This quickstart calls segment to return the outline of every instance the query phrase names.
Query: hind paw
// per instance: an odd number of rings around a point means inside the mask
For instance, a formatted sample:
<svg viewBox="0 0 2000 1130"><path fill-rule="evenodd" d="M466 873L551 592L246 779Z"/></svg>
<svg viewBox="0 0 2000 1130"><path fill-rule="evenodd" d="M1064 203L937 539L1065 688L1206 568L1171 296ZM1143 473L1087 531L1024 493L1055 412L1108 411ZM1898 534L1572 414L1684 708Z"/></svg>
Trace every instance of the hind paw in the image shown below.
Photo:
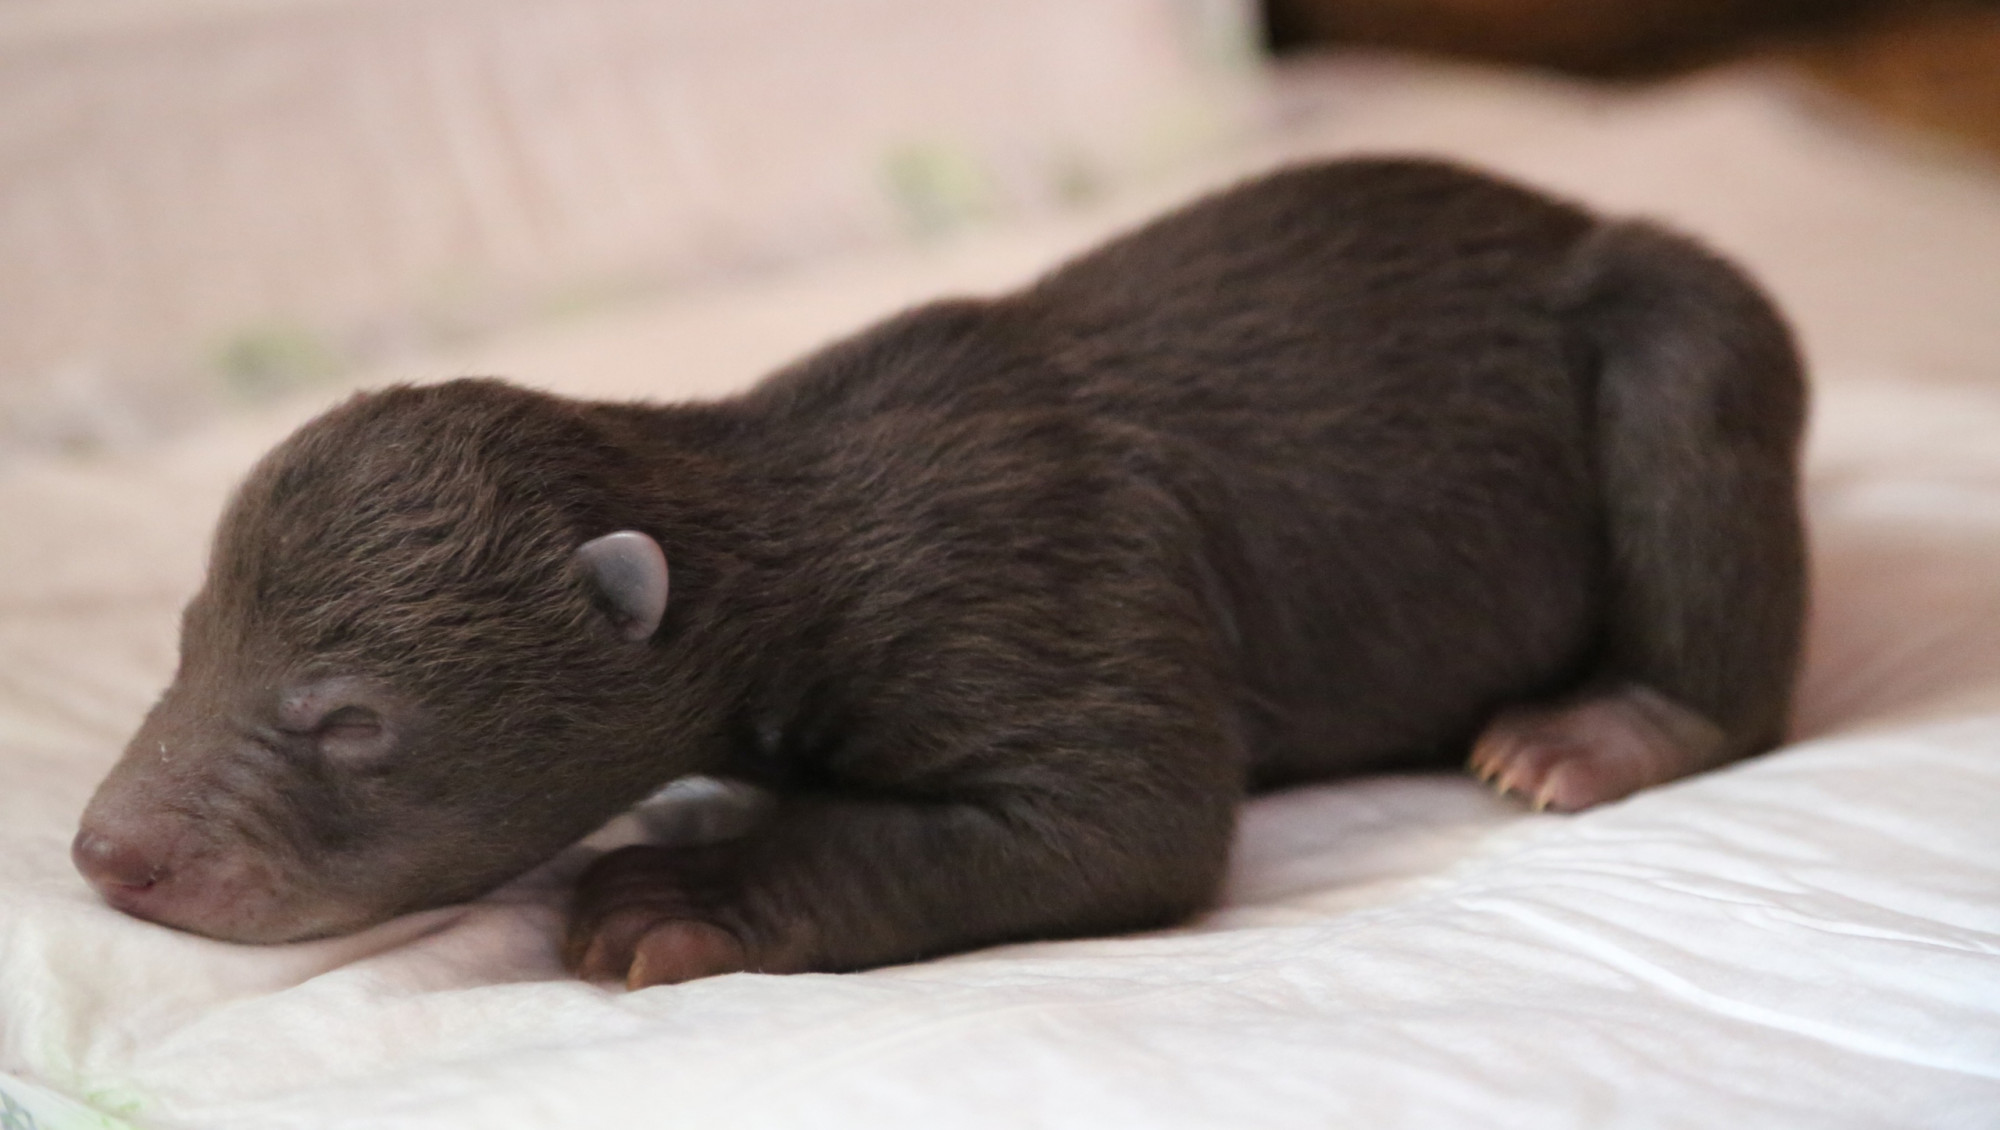
<svg viewBox="0 0 2000 1130"><path fill-rule="evenodd" d="M1619 799L1645 787L1683 776L1713 764L1725 741L1721 730L1693 711L1645 687L1632 686L1552 706L1524 706L1505 709L1490 722L1474 744L1468 767L1483 781L1491 781L1500 792L1521 795L1537 810L1574 811Z"/></svg>

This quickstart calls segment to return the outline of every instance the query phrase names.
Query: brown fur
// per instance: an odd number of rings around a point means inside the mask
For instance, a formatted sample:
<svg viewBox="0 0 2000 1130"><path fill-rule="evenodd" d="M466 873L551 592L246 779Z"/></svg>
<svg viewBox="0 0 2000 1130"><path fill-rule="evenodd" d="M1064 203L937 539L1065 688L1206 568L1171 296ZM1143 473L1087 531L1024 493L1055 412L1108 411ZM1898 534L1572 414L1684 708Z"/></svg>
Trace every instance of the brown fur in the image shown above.
<svg viewBox="0 0 2000 1130"><path fill-rule="evenodd" d="M1013 939L1138 929L1180 920L1214 897L1240 797L1253 785L1460 760L1490 722L1479 765L1531 797L1573 808L1769 746L1782 734L1804 594L1794 466L1804 395L1788 333L1742 275L1686 241L1436 162L1371 159L1293 169L1193 204L1002 299L923 306L809 357L737 398L671 407L569 401L484 380L365 393L299 431L254 470L218 531L208 583L188 608L180 672L87 813L77 861L118 906L188 929L256 942L330 933L479 892L545 858L670 779L698 772L758 781L778 798L757 830L719 848L632 848L603 859L581 883L568 957L583 973L651 984L733 969L851 969ZM576 553L585 541L627 528L664 546L673 592L657 632L633 643Z"/></svg>

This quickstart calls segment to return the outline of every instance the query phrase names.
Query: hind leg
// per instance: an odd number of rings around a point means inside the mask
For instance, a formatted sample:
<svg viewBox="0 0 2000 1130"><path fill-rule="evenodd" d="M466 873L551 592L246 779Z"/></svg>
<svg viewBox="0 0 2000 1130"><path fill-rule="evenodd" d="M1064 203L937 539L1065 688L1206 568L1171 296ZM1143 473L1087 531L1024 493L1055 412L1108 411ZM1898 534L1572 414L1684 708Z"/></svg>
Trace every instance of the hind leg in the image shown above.
<svg viewBox="0 0 2000 1130"><path fill-rule="evenodd" d="M1649 226L1607 226L1581 249L1569 317L1596 370L1594 419L1607 540L1606 612L1597 669L1583 690L1555 703L1503 709L1479 736L1471 759L1475 772L1539 804L1576 810L1768 748L1782 739L1797 661L1804 606L1805 566L1797 493L1797 451L1804 410L1804 385L1790 336L1776 312L1740 272L1687 241Z"/></svg>

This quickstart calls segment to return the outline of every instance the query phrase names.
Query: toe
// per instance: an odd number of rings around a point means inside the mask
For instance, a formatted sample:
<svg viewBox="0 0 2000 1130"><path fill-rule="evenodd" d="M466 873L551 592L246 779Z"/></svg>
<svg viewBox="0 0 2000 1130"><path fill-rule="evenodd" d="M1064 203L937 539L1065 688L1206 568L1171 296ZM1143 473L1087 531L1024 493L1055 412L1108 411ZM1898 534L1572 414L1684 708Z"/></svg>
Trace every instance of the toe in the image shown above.
<svg viewBox="0 0 2000 1130"><path fill-rule="evenodd" d="M638 940L626 980L628 989L636 989L661 984L677 984L700 978L741 971L747 967L746 954L739 940L727 930L706 922L683 920L670 920L655 924Z"/></svg>
<svg viewBox="0 0 2000 1130"><path fill-rule="evenodd" d="M610 911L573 932L568 946L567 963L581 979L592 981L624 981L640 941L660 919L658 911L643 906Z"/></svg>
<svg viewBox="0 0 2000 1130"><path fill-rule="evenodd" d="M1698 715L1645 688L1630 688L1586 698L1555 708L1513 708L1498 715L1477 740L1471 759L1472 769L1503 793L1514 792L1528 799L1537 810L1575 811L1621 798L1647 786L1680 777L1712 761L1721 741L1720 732Z"/></svg>

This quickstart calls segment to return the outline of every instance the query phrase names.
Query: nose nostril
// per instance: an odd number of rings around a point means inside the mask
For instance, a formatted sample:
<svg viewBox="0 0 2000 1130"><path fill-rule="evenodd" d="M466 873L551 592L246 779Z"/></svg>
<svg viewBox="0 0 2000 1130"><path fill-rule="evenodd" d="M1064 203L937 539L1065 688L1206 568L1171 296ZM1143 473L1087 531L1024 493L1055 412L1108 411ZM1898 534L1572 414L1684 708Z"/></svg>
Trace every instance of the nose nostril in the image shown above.
<svg viewBox="0 0 2000 1130"><path fill-rule="evenodd" d="M72 845L72 858L76 868L94 885L106 893L115 887L133 891L148 889L164 877L164 869L141 851L95 832L85 830L79 832Z"/></svg>

